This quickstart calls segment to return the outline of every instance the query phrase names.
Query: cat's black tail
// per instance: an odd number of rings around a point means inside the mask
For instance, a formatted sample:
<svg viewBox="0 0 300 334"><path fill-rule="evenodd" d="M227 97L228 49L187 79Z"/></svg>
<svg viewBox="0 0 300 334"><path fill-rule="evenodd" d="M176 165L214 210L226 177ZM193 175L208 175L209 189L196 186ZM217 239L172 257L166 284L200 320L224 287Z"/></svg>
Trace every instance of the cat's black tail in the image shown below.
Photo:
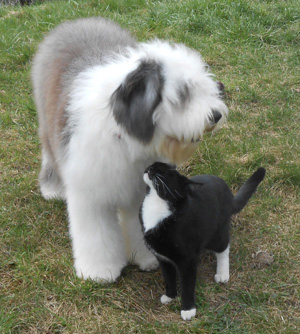
<svg viewBox="0 0 300 334"><path fill-rule="evenodd" d="M254 193L260 183L264 178L266 171L264 168L260 167L243 185L238 192L234 198L233 205L233 209L232 214L235 214L239 212L244 208L248 201Z"/></svg>

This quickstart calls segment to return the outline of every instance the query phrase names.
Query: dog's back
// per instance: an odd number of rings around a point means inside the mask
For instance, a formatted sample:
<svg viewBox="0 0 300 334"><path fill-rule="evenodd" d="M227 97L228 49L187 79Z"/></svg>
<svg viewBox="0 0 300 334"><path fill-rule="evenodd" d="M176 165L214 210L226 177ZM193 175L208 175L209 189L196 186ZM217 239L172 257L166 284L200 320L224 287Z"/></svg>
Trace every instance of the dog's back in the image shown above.
<svg viewBox="0 0 300 334"><path fill-rule="evenodd" d="M60 25L49 33L39 47L38 51L34 57L32 69L32 80L34 92L34 98L36 103L39 119L39 131L43 149L43 167L40 176L40 182L42 186L48 184L54 184L59 188L61 183L57 163L59 156L59 152L62 148L64 143L68 138L63 138L67 122L66 108L68 101L68 94L70 93L72 82L77 75L88 67L106 62L104 58L116 52L121 52L126 46L134 46L136 42L127 31L121 28L118 24L100 17L87 19L80 19L73 21L68 21ZM46 197L52 197L51 192L43 195Z"/></svg>
<svg viewBox="0 0 300 334"><path fill-rule="evenodd" d="M134 46L136 42L129 32L123 29L117 24L100 16L88 19L80 19L73 21L67 21L60 25L49 33L40 45L33 62L32 77L35 93L38 94L45 83L45 79L57 81L62 84L69 81L77 74L85 69L86 67L102 63L107 55L115 52L119 52L124 48L130 46ZM55 78L49 77L53 71L57 73Z"/></svg>

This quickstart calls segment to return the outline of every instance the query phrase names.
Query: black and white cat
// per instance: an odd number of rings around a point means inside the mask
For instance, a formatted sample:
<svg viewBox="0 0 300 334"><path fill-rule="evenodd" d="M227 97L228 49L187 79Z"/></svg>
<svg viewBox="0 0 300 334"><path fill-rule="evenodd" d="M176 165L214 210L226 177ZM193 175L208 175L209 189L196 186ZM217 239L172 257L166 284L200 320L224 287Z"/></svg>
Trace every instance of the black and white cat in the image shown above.
<svg viewBox="0 0 300 334"><path fill-rule="evenodd" d="M229 279L229 255L230 221L231 216L241 211L265 176L265 168L260 168L248 179L234 197L225 181L218 177L210 175L198 175L189 179L177 172L174 167L164 163L156 162L145 170L144 180L147 185L147 192L140 211L140 218L145 242L148 247L155 255L159 261L166 285L166 294L161 297L161 303L168 303L177 296L176 281L176 276L178 272L181 288L181 296L182 306L181 317L185 320L189 320L196 315L195 296L195 288L198 256L201 250L208 249L216 252L217 266L215 281L219 283L226 283Z"/></svg>

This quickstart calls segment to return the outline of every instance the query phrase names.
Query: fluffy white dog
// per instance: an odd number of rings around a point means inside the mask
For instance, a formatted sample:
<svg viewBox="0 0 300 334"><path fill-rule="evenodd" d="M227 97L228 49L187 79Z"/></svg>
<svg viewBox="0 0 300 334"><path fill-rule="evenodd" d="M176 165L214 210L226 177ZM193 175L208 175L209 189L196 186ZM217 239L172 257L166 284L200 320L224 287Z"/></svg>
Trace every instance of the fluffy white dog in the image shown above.
<svg viewBox="0 0 300 334"><path fill-rule="evenodd" d="M130 261L136 264L144 271L157 267L157 261L144 245L138 215L145 189L143 175L145 168L157 160L179 164L188 159L197 147L197 142L205 132L213 130L225 120L228 109L223 102L218 85L212 78L199 54L182 45L175 45L157 40L138 44L129 33L113 22L99 17L66 22L54 29L40 45L33 62L32 76L35 100L38 111L42 146L42 166L40 176L41 192L46 199L63 198L67 203L75 266L77 275L85 279L113 281L119 276L123 267Z"/></svg>

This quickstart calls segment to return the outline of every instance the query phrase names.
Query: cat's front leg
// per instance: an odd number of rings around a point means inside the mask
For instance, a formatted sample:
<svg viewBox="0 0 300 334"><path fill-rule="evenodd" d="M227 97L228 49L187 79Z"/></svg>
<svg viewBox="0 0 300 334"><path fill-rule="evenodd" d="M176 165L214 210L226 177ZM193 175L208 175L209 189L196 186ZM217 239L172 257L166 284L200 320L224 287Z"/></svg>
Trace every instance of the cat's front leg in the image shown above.
<svg viewBox="0 0 300 334"><path fill-rule="evenodd" d="M229 243L227 247L223 252L218 253L214 253L216 254L217 262L217 267L216 274L214 277L215 281L218 283L227 283L229 280L229 252L230 248Z"/></svg>
<svg viewBox="0 0 300 334"><path fill-rule="evenodd" d="M161 268L165 283L166 293L165 295L162 295L160 300L162 304L167 304L173 300L177 295L176 276L176 268L173 263L166 259L163 259L158 256L158 260Z"/></svg>
<svg viewBox="0 0 300 334"><path fill-rule="evenodd" d="M191 258L181 263L177 264L179 275L180 276L181 292L182 305L181 316L183 320L191 320L196 315L195 294L195 290L197 270L197 257Z"/></svg>

